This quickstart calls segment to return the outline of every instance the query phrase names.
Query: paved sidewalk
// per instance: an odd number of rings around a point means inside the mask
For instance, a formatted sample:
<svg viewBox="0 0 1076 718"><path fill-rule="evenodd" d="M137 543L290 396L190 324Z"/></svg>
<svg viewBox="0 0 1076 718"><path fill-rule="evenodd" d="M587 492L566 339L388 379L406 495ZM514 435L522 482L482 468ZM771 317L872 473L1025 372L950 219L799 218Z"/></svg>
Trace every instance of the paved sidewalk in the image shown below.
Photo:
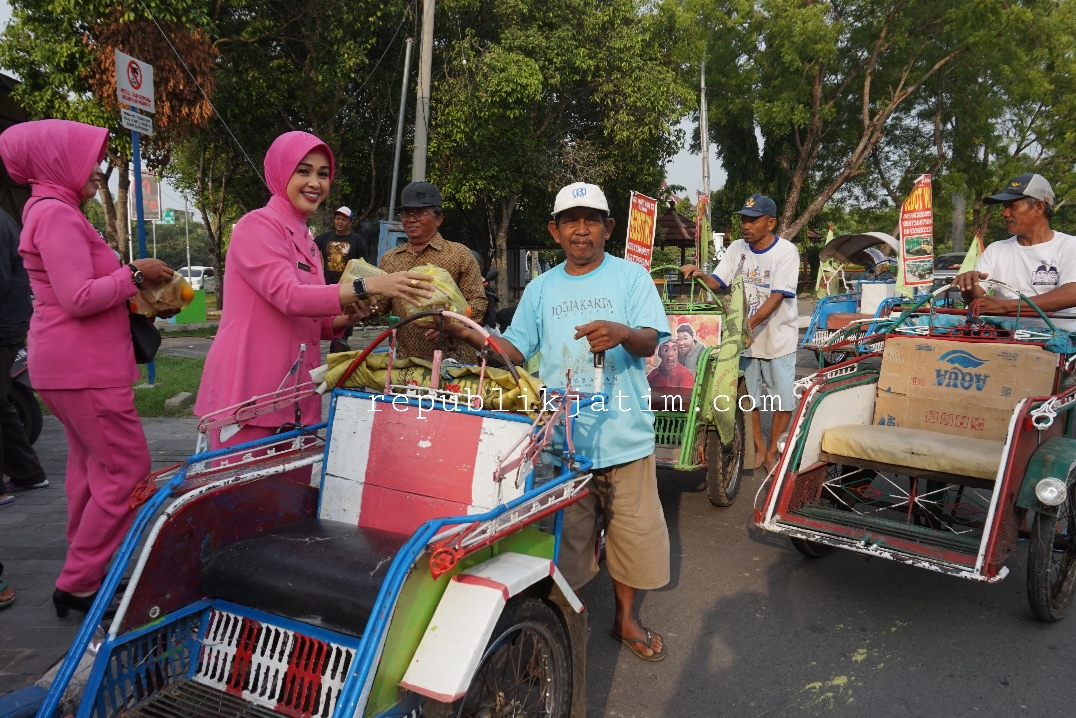
<svg viewBox="0 0 1076 718"><path fill-rule="evenodd" d="M0 612L0 696L33 683L64 655L80 624L81 614L72 613L67 619L57 619L51 603L51 595L66 552L65 530L66 506L64 483L67 448L62 427L57 419L46 416L41 436L35 446L51 485L45 489L18 493L14 503L0 507L0 560L5 564L3 578L17 593L16 603ZM192 418L143 419L155 470L180 462L193 452L197 422Z"/></svg>

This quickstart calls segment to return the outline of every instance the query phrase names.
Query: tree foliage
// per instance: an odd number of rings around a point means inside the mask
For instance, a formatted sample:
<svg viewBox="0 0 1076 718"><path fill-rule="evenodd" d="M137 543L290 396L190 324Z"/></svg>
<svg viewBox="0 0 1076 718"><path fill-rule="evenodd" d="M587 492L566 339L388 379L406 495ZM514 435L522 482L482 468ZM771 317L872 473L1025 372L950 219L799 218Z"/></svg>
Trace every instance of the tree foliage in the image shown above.
<svg viewBox="0 0 1076 718"><path fill-rule="evenodd" d="M691 99L661 39L661 17L635 0L519 2L515 0L447 0L438 4L438 26L447 40L438 57L431 102L430 179L440 185L447 200L461 209L479 208L484 214L495 266L500 269L499 292L507 296L507 241L510 228L522 226L531 237L542 236L556 190L572 181L586 181L602 184L616 214L625 217L628 194L633 189L657 194L662 180L662 168L678 147L675 126Z"/></svg>
<svg viewBox="0 0 1076 718"><path fill-rule="evenodd" d="M679 13L683 41L697 59L689 66L697 74L699 57L706 55L712 141L729 177L725 188L714 195L715 223L730 224L730 214L746 195L760 191L775 197L780 208L779 231L793 237L809 226L833 199L845 205L893 207L920 173L940 174L938 197L966 190L981 210L981 196L1018 168L1054 169L1071 175L1071 156L1058 142L1072 122L1056 111L1071 96L1073 23L1071 0L994 3L964 0L942 3L919 3L908 0L842 0L829 2L668 0L662 7Z"/></svg>
<svg viewBox="0 0 1076 718"><path fill-rule="evenodd" d="M21 81L12 94L31 117L68 119L106 127L112 131L107 153L106 179L116 172L119 182L115 200L106 181L99 190L106 217L105 236L113 247L123 252L129 231L125 218L129 180L128 167L131 150L129 133L121 128L115 88L114 50L118 48L154 66L156 90L155 136L146 138L142 149L151 168L166 166L173 142L204 125L209 116L209 102L195 84L196 80L208 96L212 97L214 53L204 29L209 25L208 6L189 0L146 0L127 7L91 0L12 0L12 20L0 38L0 64L16 73ZM172 43L181 50L194 78L182 69L161 31L168 33ZM146 17L146 7L160 25L160 30Z"/></svg>

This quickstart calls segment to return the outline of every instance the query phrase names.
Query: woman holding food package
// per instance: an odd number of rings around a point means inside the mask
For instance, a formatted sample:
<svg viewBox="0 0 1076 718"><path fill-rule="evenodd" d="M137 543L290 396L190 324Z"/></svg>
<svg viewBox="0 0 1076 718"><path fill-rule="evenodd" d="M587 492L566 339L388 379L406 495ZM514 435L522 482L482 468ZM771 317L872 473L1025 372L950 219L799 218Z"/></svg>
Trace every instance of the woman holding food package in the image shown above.
<svg viewBox="0 0 1076 718"><path fill-rule="evenodd" d="M288 385L309 381L309 371L320 364L320 340L341 337L345 328L370 313L365 301L372 295L419 301L430 296L426 274L401 272L325 286L320 253L305 221L327 198L334 171L334 157L328 146L312 134L293 130L280 136L271 144L264 161L265 179L272 196L266 206L248 213L235 225L227 252L224 279L226 301L217 335L208 354L194 411L199 417L279 389L299 356L301 344L307 346L296 376L288 378ZM210 449L236 445L272 435L296 418L292 407L252 419L232 436L214 429L209 438ZM320 422L321 397L315 394L299 402L304 426Z"/></svg>
<svg viewBox="0 0 1076 718"><path fill-rule="evenodd" d="M64 426L68 449L65 483L68 511L66 536L69 546L52 600L60 618L72 610L87 612L103 580L108 563L134 516L128 501L135 486L149 474L152 460L135 406L132 384L139 379L126 303L138 293L140 283L168 280L173 273L162 261L146 258L124 266L80 210L81 201L94 197L104 177L99 166L105 155L108 130L65 120L46 120L16 124L0 134L0 154L11 177L33 188L24 210L19 250L29 277L35 304L28 337L28 369L37 394Z"/></svg>

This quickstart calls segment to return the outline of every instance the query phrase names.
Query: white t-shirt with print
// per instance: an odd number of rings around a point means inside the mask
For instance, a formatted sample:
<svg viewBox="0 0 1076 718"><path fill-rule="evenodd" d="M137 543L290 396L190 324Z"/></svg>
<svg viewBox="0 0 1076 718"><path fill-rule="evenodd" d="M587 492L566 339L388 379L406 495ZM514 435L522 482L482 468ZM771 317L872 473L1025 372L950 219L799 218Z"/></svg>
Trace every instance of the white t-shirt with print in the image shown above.
<svg viewBox="0 0 1076 718"><path fill-rule="evenodd" d="M777 358L796 351L798 342L798 308L796 290L798 281L800 260L797 248L787 240L777 237L775 242L761 252L756 252L742 239L734 241L725 252L713 275L722 286L727 287L738 275L743 275L747 301L749 306L748 316L753 316L773 292L782 294L785 298L771 315L754 329L754 342L743 356L765 359Z"/></svg>
<svg viewBox="0 0 1076 718"><path fill-rule="evenodd" d="M1030 246L1021 246L1015 237L993 243L986 248L979 262L978 271L987 273L989 277L1010 285L1026 296L1031 297L1047 292L1069 283L1076 282L1076 237L1055 231L1050 241ZM1001 298L1016 299L1016 295L1000 286L985 284L984 288ZM1076 319L1051 319L1056 326L1069 332L1076 331ZM1064 310L1068 314L1076 314L1076 308ZM1039 320L1036 325L1043 326ZM1034 315L1034 310L1027 310Z"/></svg>

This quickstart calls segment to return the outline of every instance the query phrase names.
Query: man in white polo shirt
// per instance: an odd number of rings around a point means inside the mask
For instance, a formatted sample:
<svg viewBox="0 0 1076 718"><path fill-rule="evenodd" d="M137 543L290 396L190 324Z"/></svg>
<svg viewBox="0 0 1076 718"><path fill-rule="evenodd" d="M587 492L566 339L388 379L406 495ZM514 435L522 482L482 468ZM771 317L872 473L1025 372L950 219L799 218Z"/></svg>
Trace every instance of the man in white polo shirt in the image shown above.
<svg viewBox="0 0 1076 718"><path fill-rule="evenodd" d="M1016 312L1020 301L1016 295L1002 287L992 286L993 296L988 295L979 281L988 277L1005 283L1033 300L1045 312L1055 312L1076 307L1076 237L1050 229L1050 222L1053 215L1054 193L1050 183L1039 174L1023 174L1012 179L1001 193L985 198L984 203L1003 204L1003 218L1012 237L989 245L980 259L977 270L960 273L954 281L967 303L978 299L980 314L1008 314ZM1070 332L1076 331L1076 319L1051 319L1055 326ZM1037 316L1032 308L1025 304L1020 314Z"/></svg>
<svg viewBox="0 0 1076 718"><path fill-rule="evenodd" d="M754 340L741 359L741 366L755 409L747 412L751 417L755 444L756 468L761 464L769 471L775 466L778 458L777 439L788 428L795 403L793 392L798 334L798 311L796 291L799 272L799 255L795 245L775 235L777 209L774 201L766 196L755 194L748 198L740 212L743 238L733 242L725 252L713 274L709 275L690 263L680 269L686 278L699 277L711 290L726 289L737 276L743 275L746 298L749 304L748 322L753 332ZM759 407L774 410L769 446L763 439ZM761 387L763 378L771 393L764 401Z"/></svg>

